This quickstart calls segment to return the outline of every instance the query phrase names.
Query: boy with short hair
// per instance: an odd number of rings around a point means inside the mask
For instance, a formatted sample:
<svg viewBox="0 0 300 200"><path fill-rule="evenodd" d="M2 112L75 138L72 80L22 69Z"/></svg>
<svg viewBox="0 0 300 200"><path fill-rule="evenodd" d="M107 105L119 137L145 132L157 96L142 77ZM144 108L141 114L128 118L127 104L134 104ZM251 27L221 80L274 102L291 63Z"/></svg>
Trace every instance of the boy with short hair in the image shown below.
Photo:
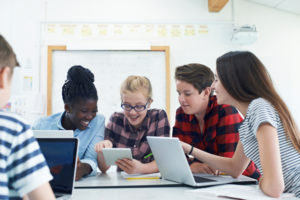
<svg viewBox="0 0 300 200"><path fill-rule="evenodd" d="M54 195L48 181L52 179L49 169L45 160L34 137L29 125L24 122L25 121L15 114L0 111L0 199L20 199L23 197L36 200L45 199L50 200L55 199ZM0 35L0 109L6 105L10 96L11 84L13 71L15 66L19 66L16 56L12 48L2 35Z"/></svg>
<svg viewBox="0 0 300 200"><path fill-rule="evenodd" d="M178 94L178 98L180 105L176 112L176 120L173 129L173 137L177 137L182 141L190 144L195 147L210 153L213 154L225 157L232 157L239 140L239 136L238 129L243 119L235 108L229 105L218 105L217 102L216 96L212 95L211 85L214 80L214 74L207 66L197 63L193 63L177 67L175 71L176 86ZM190 162L190 166L193 173L200 173L217 174L218 172L207 164L195 159ZM243 174L259 180L260 173L255 164L251 161L248 167ZM193 149L189 152L192 153Z"/></svg>

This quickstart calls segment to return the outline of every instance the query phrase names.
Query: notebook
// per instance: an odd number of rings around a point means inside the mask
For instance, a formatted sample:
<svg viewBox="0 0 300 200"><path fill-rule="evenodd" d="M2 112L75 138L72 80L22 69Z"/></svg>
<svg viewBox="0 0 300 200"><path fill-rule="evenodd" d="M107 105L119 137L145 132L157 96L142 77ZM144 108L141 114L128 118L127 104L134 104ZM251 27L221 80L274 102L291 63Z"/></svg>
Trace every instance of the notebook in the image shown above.
<svg viewBox="0 0 300 200"><path fill-rule="evenodd" d="M33 130L34 137L37 138L73 138L74 136L73 130Z"/></svg>
<svg viewBox="0 0 300 200"><path fill-rule="evenodd" d="M43 154L50 169L51 175L52 173L53 178L50 182L53 191L57 199L70 199L73 191L76 172L77 162L78 143L79 143L77 138L37 138L40 148Z"/></svg>
<svg viewBox="0 0 300 200"><path fill-rule="evenodd" d="M245 183L249 184L251 183L255 184L257 181L254 179L245 176L235 179L229 176L218 176L207 174L192 174L191 170L185 155L179 140L178 138L146 136L155 160L157 164L162 177L164 179L176 182L181 183L195 187L201 187L217 185L236 182L237 183Z"/></svg>

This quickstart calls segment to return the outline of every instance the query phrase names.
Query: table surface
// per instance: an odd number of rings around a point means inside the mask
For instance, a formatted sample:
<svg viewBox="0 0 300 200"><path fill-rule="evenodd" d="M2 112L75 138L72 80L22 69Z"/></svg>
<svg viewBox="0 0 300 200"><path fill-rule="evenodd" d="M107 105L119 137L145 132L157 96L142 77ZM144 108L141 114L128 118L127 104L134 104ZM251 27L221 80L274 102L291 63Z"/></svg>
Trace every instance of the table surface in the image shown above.
<svg viewBox="0 0 300 200"><path fill-rule="evenodd" d="M176 186L181 186L184 184L180 184L172 181L168 181L163 179L151 179L131 180L127 180L123 178L120 172L110 172L106 173L99 173L95 176L86 177L81 180L75 182L75 187L76 189L83 188L115 188L119 187L123 188L128 187L155 187Z"/></svg>
<svg viewBox="0 0 300 200"><path fill-rule="evenodd" d="M80 200L84 199L89 200L99 199L122 200L151 200L155 199L174 200L190 200L199 199L203 200L224 199L211 194L204 194L200 192L196 192L200 190L187 186L162 179L144 180L125 180L119 173L115 172L111 172L103 174L99 173L97 176L85 178L79 181L75 182L75 188L71 199L76 200ZM289 200L300 199L296 198L284 198ZM257 184L250 187L258 188ZM219 187L217 186L211 186L212 189Z"/></svg>

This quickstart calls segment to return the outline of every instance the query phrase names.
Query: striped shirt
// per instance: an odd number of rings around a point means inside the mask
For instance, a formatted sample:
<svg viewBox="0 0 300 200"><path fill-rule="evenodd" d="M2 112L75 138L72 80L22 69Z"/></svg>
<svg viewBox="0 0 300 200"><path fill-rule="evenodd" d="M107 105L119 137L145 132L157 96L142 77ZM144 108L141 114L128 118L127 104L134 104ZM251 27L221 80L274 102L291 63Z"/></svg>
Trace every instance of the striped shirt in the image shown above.
<svg viewBox="0 0 300 200"><path fill-rule="evenodd" d="M126 118L123 112L115 112L110 118L105 130L105 139L112 141L113 147L122 148L131 148L132 152L133 158L142 162L143 163L148 163L154 160L152 155L144 160L144 156L148 155L151 152L146 136L162 136L169 137L170 131L170 127L167 116L165 111L160 109L149 109L142 123L140 128L136 129L132 126Z"/></svg>
<svg viewBox="0 0 300 200"><path fill-rule="evenodd" d="M0 199L7 199L11 198L18 199L36 188L52 179L49 169L34 137L29 125L24 122L20 117L14 114L5 112L0 112Z"/></svg>
<svg viewBox="0 0 300 200"><path fill-rule="evenodd" d="M229 105L218 105L217 102L216 96L212 96L209 100L204 119L203 133L201 133L199 123L195 115L191 115L185 114L181 107L177 109L176 116L176 120L175 124L173 128L173 137L177 137L181 140L209 153L225 157L233 157L237 144L239 140L239 135L238 130L240 125L243 120L237 110L233 107ZM242 174L256 179L259 179L260 174L255 164L251 161L248 167ZM195 159L196 162L201 162L199 161Z"/></svg>
<svg viewBox="0 0 300 200"><path fill-rule="evenodd" d="M277 129L281 159L282 169L285 186L285 192L295 193L297 197L300 197L300 154L293 146L290 140L287 140L283 126L279 116L277 112L274 108L269 102L262 98L259 98L252 101L249 105L246 116L239 130L240 134L240 139L243 145L245 155L250 159L254 161L260 170L263 175L263 173L259 157L258 144L256 134L259 127L262 123L267 123Z"/></svg>

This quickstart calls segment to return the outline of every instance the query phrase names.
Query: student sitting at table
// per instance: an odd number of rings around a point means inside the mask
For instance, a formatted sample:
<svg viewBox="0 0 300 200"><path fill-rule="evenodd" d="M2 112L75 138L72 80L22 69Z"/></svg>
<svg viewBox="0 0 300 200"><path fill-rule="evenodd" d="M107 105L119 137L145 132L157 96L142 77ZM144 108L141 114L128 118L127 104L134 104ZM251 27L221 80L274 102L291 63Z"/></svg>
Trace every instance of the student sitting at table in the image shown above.
<svg viewBox="0 0 300 200"><path fill-rule="evenodd" d="M68 71L67 79L62 88L62 99L63 97L65 111L61 113L57 113L41 119L34 124L33 129L40 130L74 130L74 136L80 140L79 144L77 169L76 172L76 180L77 180L86 175L95 175L97 171L97 153L93 150L96 143L104 139L104 135L105 119L103 115L97 114L98 110L97 105L98 97L96 88L94 84L94 75L90 70L81 66L73 66Z"/></svg>
<svg viewBox="0 0 300 200"><path fill-rule="evenodd" d="M216 155L227 157L232 157L239 140L238 128L242 122L242 118L236 109L229 105L218 105L217 102L216 96L212 94L211 85L214 80L214 74L207 66L200 64L194 63L177 67L175 71L176 86L178 94L178 98L180 105L176 112L176 120L173 129L173 137L178 137L181 141L186 142L195 147ZM218 174L217 170L206 164L196 159L190 159L190 167L193 173L199 173ZM253 162L250 162L248 167L242 174L259 180L260 174L257 168Z"/></svg>
<svg viewBox="0 0 300 200"><path fill-rule="evenodd" d="M29 125L20 117L14 114L8 112L0 111L0 182L0 199L21 199L22 197L29 198L33 200L51 200L55 198L49 183L52 178L46 162L41 152L38 144L34 137ZM14 67L19 66L16 56L12 48L2 35L0 35L0 109L6 105L10 96L12 78Z"/></svg>
<svg viewBox="0 0 300 200"><path fill-rule="evenodd" d="M239 129L240 139L234 154L233 158L225 158L210 154L199 149L193 148L188 143L181 143L185 152L189 152L198 159L217 169L227 173L234 177L238 177L244 170L252 159L255 162L262 174L259 184L262 191L266 194L273 197L279 197L282 192L286 192L295 193L297 197L300 197L300 135L294 120L291 115L286 105L276 91L272 83L270 76L262 63L255 55L250 52L244 51L228 52L217 59L216 78L212 86L216 93L218 104L229 104L237 108L245 118Z"/></svg>
<svg viewBox="0 0 300 200"><path fill-rule="evenodd" d="M102 149L105 148L131 148L133 157L133 159L121 159L117 161L118 171L122 170L129 174L138 173L151 173L158 172L158 168L152 156L148 157L147 156L151 151L147 141L146 136L169 136L170 128L167 116L165 111L160 109L149 109L152 102L152 89L151 84L148 78L141 76L129 76L122 84L120 92L122 101L121 106L124 112L117 112L113 113L105 129L105 140L96 144L95 151L98 152L98 165L101 171L104 172L110 167L105 164Z"/></svg>

